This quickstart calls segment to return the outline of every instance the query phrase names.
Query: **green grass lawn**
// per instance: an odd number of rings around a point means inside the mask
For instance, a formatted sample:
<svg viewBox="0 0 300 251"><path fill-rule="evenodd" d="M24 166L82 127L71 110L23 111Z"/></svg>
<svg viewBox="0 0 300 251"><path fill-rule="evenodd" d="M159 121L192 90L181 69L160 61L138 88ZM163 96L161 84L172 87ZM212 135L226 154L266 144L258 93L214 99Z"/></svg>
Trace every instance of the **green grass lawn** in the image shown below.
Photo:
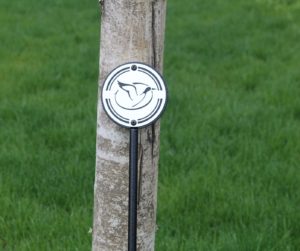
<svg viewBox="0 0 300 251"><path fill-rule="evenodd" d="M164 74L169 86L170 102L162 120L161 151L159 179L158 224L156 251L300 251L300 0L255 0L251 1L233 0L192 0L188 1L170 0L168 4ZM35 251L90 250L92 219L98 65L99 13L97 1L46 0L11 1L0 0L0 213L0 251Z"/></svg>

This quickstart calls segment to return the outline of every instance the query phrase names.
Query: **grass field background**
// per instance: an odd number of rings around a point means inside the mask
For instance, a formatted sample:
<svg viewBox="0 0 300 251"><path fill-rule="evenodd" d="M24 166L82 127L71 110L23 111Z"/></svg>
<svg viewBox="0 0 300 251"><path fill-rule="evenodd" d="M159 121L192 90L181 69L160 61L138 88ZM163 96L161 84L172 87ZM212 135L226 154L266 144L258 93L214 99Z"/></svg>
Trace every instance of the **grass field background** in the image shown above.
<svg viewBox="0 0 300 251"><path fill-rule="evenodd" d="M155 250L162 251L300 251L300 17L300 0L255 0L251 1L233 0L192 0L188 1L170 0L168 4L164 74L170 90L170 102L162 120L161 150L159 180L158 227ZM31 251L90 250L92 218L98 64L99 32L99 13L97 1L45 0L10 1L0 0L0 251Z"/></svg>

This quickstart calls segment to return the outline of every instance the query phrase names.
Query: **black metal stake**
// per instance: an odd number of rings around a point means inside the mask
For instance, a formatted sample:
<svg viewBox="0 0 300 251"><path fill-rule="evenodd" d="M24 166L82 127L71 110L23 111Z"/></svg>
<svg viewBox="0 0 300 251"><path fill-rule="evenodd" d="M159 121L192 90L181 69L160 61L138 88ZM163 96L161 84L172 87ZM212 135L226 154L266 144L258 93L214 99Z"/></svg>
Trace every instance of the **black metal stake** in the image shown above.
<svg viewBox="0 0 300 251"><path fill-rule="evenodd" d="M136 128L130 128L130 151L129 156L130 154L129 165L129 205L128 228L128 251L136 251L137 228L137 185L138 179L137 181L138 171L138 129Z"/></svg>
<svg viewBox="0 0 300 251"><path fill-rule="evenodd" d="M167 88L160 74L153 68L145 64L136 62L130 62L117 67L109 73L102 86L101 99L103 107L109 118L116 123L126 128L130 127L129 180L128 225L128 251L137 251L137 214L138 160L138 128L146 127L155 122L161 115L165 108L167 100Z"/></svg>

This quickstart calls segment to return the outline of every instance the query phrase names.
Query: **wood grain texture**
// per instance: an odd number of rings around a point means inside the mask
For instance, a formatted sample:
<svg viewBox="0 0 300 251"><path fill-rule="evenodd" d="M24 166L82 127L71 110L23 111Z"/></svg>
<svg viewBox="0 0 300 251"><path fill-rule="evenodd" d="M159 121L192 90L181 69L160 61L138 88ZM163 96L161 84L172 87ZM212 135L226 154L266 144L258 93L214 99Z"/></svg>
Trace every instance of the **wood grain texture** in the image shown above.
<svg viewBox="0 0 300 251"><path fill-rule="evenodd" d="M127 251L128 196L129 135L129 130L114 124L104 113L100 99L101 95L101 86L109 72L120 64L132 61L137 61L152 65L157 71L162 72L166 0L100 0L101 13L100 69L98 103L96 160L96 168L94 194L93 251ZM154 250L156 222L157 180L159 152L159 121L156 124L139 130L139 183L138 226L138 250L145 251L150 251Z"/></svg>

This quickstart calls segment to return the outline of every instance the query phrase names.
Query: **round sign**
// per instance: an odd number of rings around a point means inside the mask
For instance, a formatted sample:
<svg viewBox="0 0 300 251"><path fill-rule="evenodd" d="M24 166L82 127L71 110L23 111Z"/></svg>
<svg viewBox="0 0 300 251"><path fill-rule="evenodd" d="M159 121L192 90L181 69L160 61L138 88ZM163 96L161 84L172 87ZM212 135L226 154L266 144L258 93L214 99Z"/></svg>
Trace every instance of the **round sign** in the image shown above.
<svg viewBox="0 0 300 251"><path fill-rule="evenodd" d="M165 84L159 73L149 66L141 63L137 63L128 63L117 67L108 75L102 87L102 103L107 114L115 123L125 127L143 127L149 125L159 118L165 107L167 99L167 92Z"/></svg>

